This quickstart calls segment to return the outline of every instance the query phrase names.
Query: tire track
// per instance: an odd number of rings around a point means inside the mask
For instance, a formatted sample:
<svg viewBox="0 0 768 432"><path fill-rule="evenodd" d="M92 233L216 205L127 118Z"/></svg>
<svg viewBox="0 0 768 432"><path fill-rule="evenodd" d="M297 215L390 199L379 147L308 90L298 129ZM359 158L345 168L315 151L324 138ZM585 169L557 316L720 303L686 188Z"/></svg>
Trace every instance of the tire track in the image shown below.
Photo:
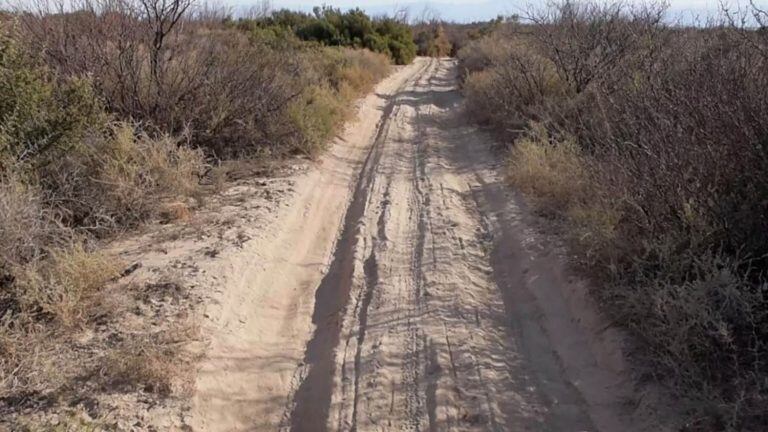
<svg viewBox="0 0 768 432"><path fill-rule="evenodd" d="M290 430L297 432L303 431L322 432L328 430L328 422L333 390L333 378L336 368L334 352L340 341L343 315L352 289L355 269L355 255L358 242L358 222L364 216L369 193L381 155L382 142L386 137L389 130L392 116L399 103L399 96L396 94L385 107L381 122L370 150L362 166L350 204L345 215L340 237L336 245L328 272L317 287L315 298L315 307L311 322L317 327L305 350L304 365L308 370L301 383L293 396L293 408L290 415ZM425 66L415 76L418 81L426 70Z"/></svg>

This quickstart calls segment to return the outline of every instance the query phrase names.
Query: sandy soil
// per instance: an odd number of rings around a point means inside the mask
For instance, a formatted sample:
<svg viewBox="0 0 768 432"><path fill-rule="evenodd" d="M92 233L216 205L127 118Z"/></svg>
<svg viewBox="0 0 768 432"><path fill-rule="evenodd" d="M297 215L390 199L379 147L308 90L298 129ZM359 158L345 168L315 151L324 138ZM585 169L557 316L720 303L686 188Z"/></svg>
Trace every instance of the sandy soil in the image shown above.
<svg viewBox="0 0 768 432"><path fill-rule="evenodd" d="M600 318L585 292L585 284L566 271L561 247L531 228L533 221L503 181L503 160L492 151L493 139L464 121L454 61L421 58L394 73L358 106L358 115L317 165L277 182L280 196L265 213L242 211L254 199L246 193L237 207L222 205L219 213L237 216L228 243L198 272L211 290L206 300L203 339L209 341L197 376L194 400L182 423L200 431L410 431L621 431L651 429L649 419L627 404L636 399L625 366L620 335ZM252 191L247 185L229 195Z"/></svg>

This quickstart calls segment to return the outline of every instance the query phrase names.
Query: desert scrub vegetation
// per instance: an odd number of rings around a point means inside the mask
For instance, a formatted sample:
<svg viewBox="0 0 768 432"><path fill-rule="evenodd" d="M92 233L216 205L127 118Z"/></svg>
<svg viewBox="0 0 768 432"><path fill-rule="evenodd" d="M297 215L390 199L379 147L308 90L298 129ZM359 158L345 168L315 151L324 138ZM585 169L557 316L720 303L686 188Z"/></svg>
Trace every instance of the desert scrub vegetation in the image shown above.
<svg viewBox="0 0 768 432"><path fill-rule="evenodd" d="M119 120L104 109L104 105L88 79L62 76L25 50L12 34L13 28L4 28L0 37L0 208L0 413L5 420L24 409L72 401L108 387L99 371L113 367L105 362L114 350L122 349L132 339L146 337L141 334L116 336L124 339L107 344L106 324L118 322L129 294L112 286L123 270L120 261L99 251L99 240L142 222L156 214L160 200L187 198L196 192L198 176L206 165L201 151L179 145L179 139L160 134L150 138L137 123ZM168 365L181 360L179 354L167 359ZM88 383L78 388L72 386L77 379Z"/></svg>
<svg viewBox="0 0 768 432"><path fill-rule="evenodd" d="M351 100L388 72L387 61L372 54L361 54L354 50L303 42L277 20L285 12L273 12L259 19L234 19L218 11L195 6L189 1L176 1L157 10L132 3L83 0L77 7L77 12L68 12L61 4L46 4L37 11L19 15L19 32L31 52L42 53L45 64L63 75L73 77L89 76L96 91L110 112L121 118L140 122L170 135L188 137L191 147L203 149L208 156L223 159L241 157L278 157L321 150L317 145L308 149L307 144L322 142L328 137L307 135L324 132L325 128L307 128L306 123L315 120L303 118L297 112L319 113L325 109L311 104L328 102L321 98L308 97L324 88L339 106L346 107ZM338 127L343 116L337 116L330 130Z"/></svg>
<svg viewBox="0 0 768 432"><path fill-rule="evenodd" d="M10 12L0 17L0 418L14 430L36 430L40 423L21 414L49 410L68 417L75 405L95 406L101 393L132 392L159 398L182 396L188 391L192 357L183 346L197 334L188 309L160 320L135 315L158 302L152 287L132 286L124 277L131 268L103 250L112 239L170 212L185 213L200 203L203 195L200 184L213 165L224 159L249 159L259 163L296 155L317 156L351 112L353 101L389 73L390 58L368 50L305 41L281 27L248 26L218 11L181 0L169 2L148 0L133 2L36 3L36 8ZM171 285L183 292L182 282L156 285L159 292ZM97 426L73 422L75 430Z"/></svg>
<svg viewBox="0 0 768 432"><path fill-rule="evenodd" d="M530 13L518 22L507 22L459 52L468 112L510 143L509 177L513 185L523 191L535 207L558 223L580 265L596 280L594 293L614 320L633 334L633 353L644 378L660 383L682 398L686 421L676 427L685 430L764 430L768 425L766 356L768 352L768 260L768 146L768 15L755 4L712 22L688 27L664 24L664 7L565 1Z"/></svg>

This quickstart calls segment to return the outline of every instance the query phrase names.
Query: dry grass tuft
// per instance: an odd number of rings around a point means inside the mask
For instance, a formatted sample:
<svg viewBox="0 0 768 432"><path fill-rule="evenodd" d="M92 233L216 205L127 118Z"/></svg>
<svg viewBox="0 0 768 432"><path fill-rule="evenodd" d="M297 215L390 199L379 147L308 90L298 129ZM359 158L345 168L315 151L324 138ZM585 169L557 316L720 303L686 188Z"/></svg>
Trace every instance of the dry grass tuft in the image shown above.
<svg viewBox="0 0 768 432"><path fill-rule="evenodd" d="M41 246L50 243L53 239L55 227L49 210L45 208L41 192L34 187L21 181L18 176L11 174L0 178L0 262L5 263L0 269L0 273L9 271L8 267L11 263L19 264L35 258L41 254Z"/></svg>
<svg viewBox="0 0 768 432"><path fill-rule="evenodd" d="M538 208L552 215L564 209L571 210L583 203L588 192L588 182L585 163L580 148L573 138L568 137L560 140L551 138L543 125L533 125L527 137L517 140L510 155L509 178L516 187L530 196Z"/></svg>
<svg viewBox="0 0 768 432"><path fill-rule="evenodd" d="M613 262L616 254L612 245L618 234L617 230L621 219L621 212L618 203L604 197L599 191L590 172L594 162L589 159L573 137L553 138L542 124L532 123L526 136L515 141L515 145L510 151L508 177L512 185L525 194L537 211L548 217L558 218L567 223L566 235L586 258L588 262Z"/></svg>
<svg viewBox="0 0 768 432"><path fill-rule="evenodd" d="M87 252L79 243L68 249L57 249L50 252L49 258L43 261L31 263L14 271L16 298L22 311L39 319L53 320L56 326L63 329L81 327L91 319L94 313L100 314L107 312L103 307L107 304L101 290L108 282L118 276L122 267L120 261L98 252Z"/></svg>

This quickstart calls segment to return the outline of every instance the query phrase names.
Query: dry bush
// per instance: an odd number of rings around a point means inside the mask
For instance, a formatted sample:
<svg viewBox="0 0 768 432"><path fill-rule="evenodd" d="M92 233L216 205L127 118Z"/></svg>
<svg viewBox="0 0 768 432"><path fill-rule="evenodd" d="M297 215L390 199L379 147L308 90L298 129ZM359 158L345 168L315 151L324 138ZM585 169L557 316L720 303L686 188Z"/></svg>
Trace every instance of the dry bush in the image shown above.
<svg viewBox="0 0 768 432"><path fill-rule="evenodd" d="M68 347L51 338L49 332L39 330L35 332L15 329L6 316L0 329L0 413L6 414L13 411L13 406L22 406L29 401L42 399L66 383L74 374L72 370L72 364L66 361L69 357L70 352ZM77 365L77 370L83 365Z"/></svg>
<svg viewBox="0 0 768 432"><path fill-rule="evenodd" d="M296 151L315 157L326 145L346 119L351 111L353 100L371 90L374 85L389 73L389 62L386 56L368 51L343 48L323 48L318 51L311 51L306 60L319 75L313 79L314 84L306 88L303 92L288 108L291 123L296 129L297 133L293 134L291 147Z"/></svg>
<svg viewBox="0 0 768 432"><path fill-rule="evenodd" d="M37 11L15 15L21 25L0 35L0 417L12 416L22 425L21 411L56 410L90 392L124 391L153 393L156 398L189 392L192 357L182 348L194 335L195 325L178 316L157 322L153 318L128 316L149 301L129 288L114 286L121 269L120 261L98 252L100 241L159 216L166 221L189 218L189 206L199 199L199 181L207 166L206 157L279 157L298 152L316 155L349 115L353 99L368 91L390 71L387 57L367 51L324 47L236 29L210 11L190 12L190 2L142 0L127 2L85 0L74 5L38 3Z"/></svg>
<svg viewBox="0 0 768 432"><path fill-rule="evenodd" d="M70 328L82 325L94 317L88 315L94 313L106 313L104 300L100 292L108 281L118 276L121 269L120 261L96 252L87 252L82 245L75 245L70 248L52 250L46 261L30 263L20 268L12 270L14 279L13 289L21 314L30 315L33 320L51 320L61 328Z"/></svg>
<svg viewBox="0 0 768 432"><path fill-rule="evenodd" d="M449 40L444 27L437 19L430 22L421 24L422 29L415 34L415 41L417 45L417 51L418 55L434 57L444 57L450 55L454 50L453 44Z"/></svg>
<svg viewBox="0 0 768 432"><path fill-rule="evenodd" d="M295 123L294 107L299 99L307 99L328 81L338 91L342 82L353 89L355 95L367 90L387 72L389 63L385 56L359 50L340 50L322 49L295 41L280 39L260 31L248 32L214 22L205 16L190 14L180 16L174 25L163 26L161 42L154 41L154 37L163 21L147 11L144 5L165 4L147 0L126 3L95 0L82 0L77 13L64 13L61 6L53 5L22 17L22 33L31 50L44 53L46 62L66 76L89 75L110 111L117 113L122 119L142 121L172 135L187 134L192 144L219 158L261 155L282 156L297 151L304 152L307 140L314 141L317 137L301 137L307 129ZM341 64L333 65L319 56L340 59ZM166 3L183 9L185 3L178 0Z"/></svg>
<svg viewBox="0 0 768 432"><path fill-rule="evenodd" d="M347 111L344 101L339 99L332 90L324 86L314 86L304 93L300 99L292 106L290 111L293 123L297 126L300 132L296 138L298 142L293 146L308 155L317 155L324 147L338 126L344 118Z"/></svg>
<svg viewBox="0 0 768 432"><path fill-rule="evenodd" d="M16 43L3 35L0 41L0 178L0 418L16 414L23 409L50 406L89 390L100 352L110 352L101 335L90 340L79 338L105 328L97 326L117 316L125 299L122 292L106 288L120 273L121 261L98 252L95 238L141 222L157 214L163 201L183 199L197 192L199 176L205 166L202 151L190 149L180 140L156 132L152 137L132 123L111 122L88 80L66 77L38 63Z"/></svg>
<svg viewBox="0 0 768 432"><path fill-rule="evenodd" d="M19 297L14 310L5 310L0 321L0 415L5 416L15 430L23 424L38 425L47 413L66 413L67 408L86 398L98 399L100 394L118 392L145 392L160 398L171 396L188 396L191 392L194 355L186 349L189 342L198 337L198 327L188 310L157 320L137 319L136 310L149 305L155 309L163 300L146 298L145 292L134 287L112 284L122 268L118 260L76 245L70 249L51 252L50 258L19 270L13 292Z"/></svg>
<svg viewBox="0 0 768 432"><path fill-rule="evenodd" d="M83 245L76 243L66 248L50 250L47 258L20 264L11 262L0 295L0 411L12 410L15 404L36 403L43 399L55 397L56 392L74 378L82 375L89 368L89 353L78 352L70 340L98 320L111 315L118 309L117 297L103 290L104 286L119 274L120 261L97 252L87 251Z"/></svg>
<svg viewBox="0 0 768 432"><path fill-rule="evenodd" d="M765 328L768 306L765 283L756 285L743 270L751 260L740 260L721 252L699 253L681 250L675 245L657 243L653 249L660 259L653 270L639 262L631 277L603 289L602 297L626 317L621 321L638 337L643 347L634 353L636 357L652 366L644 371L646 376L665 384L683 399L683 406L689 415L685 430L763 430L766 423L765 395L768 391L762 360L766 349Z"/></svg>
<svg viewBox="0 0 768 432"><path fill-rule="evenodd" d="M509 54L515 42L500 32L490 34L486 37L470 42L457 53L461 75L464 79L472 73L483 71L504 60Z"/></svg>
<svg viewBox="0 0 768 432"><path fill-rule="evenodd" d="M621 251L611 278L619 280L615 288L606 293L625 321L645 342L654 355L650 358L660 376L687 396L704 397L702 410L715 429L739 430L763 427L768 420L764 405L767 389L759 383L768 373L760 358L766 354L766 320L765 279L768 232L768 181L763 174L768 170L766 154L768 107L768 64L754 51L733 38L733 33L714 29L701 32L695 39L677 38L648 75L636 74L635 87L597 97L604 127L590 127L582 133L584 141L592 144L600 161L601 189L624 196L625 204L617 243L610 245ZM673 346L669 341L681 331L679 325L688 325L686 339L678 338ZM650 297L637 287L651 286L658 294Z"/></svg>
<svg viewBox="0 0 768 432"><path fill-rule="evenodd" d="M134 2L84 1L74 5L78 12L70 12L61 4L45 3L34 13L21 15L21 32L31 51L43 53L46 63L65 76L90 76L97 91L103 98L109 111L119 114L123 119L147 122L172 135L188 132L194 143L221 157L255 152L265 148L274 152L283 141L280 137L291 132L285 108L301 93L306 84L301 81L299 56L286 56L266 44L251 40L243 33L233 29L211 28L210 20L185 14L191 3L181 0L166 2L143 0Z"/></svg>
<svg viewBox="0 0 768 432"><path fill-rule="evenodd" d="M603 3L584 1L563 0L549 5L546 9L529 11L524 17L535 25L531 35L539 44L542 54L553 61L562 80L568 84L575 93L581 93L596 81L606 88L612 86L622 72L623 65L640 61L652 55L666 5L650 3L633 6L621 2Z"/></svg>
<svg viewBox="0 0 768 432"><path fill-rule="evenodd" d="M18 264L36 259L44 253L42 249L43 245L55 244L59 238L61 233L54 221L50 210L45 208L41 192L34 187L26 184L19 179L17 175L6 174L0 181L0 262L4 267L11 263ZM5 273L8 269L0 267L0 272Z"/></svg>
<svg viewBox="0 0 768 432"><path fill-rule="evenodd" d="M477 121L483 124L490 124L500 131L507 133L521 130L531 120L543 119L548 107L562 103L568 94L568 88L557 73L554 63L538 54L530 42L525 40L511 41L481 40L468 46L459 54L461 63L466 65L467 76L465 80L464 88L467 99L466 107L469 114ZM474 64L476 57L489 56L484 67ZM482 47L490 44L494 46L475 51L475 47ZM480 71L470 72L475 67L481 67Z"/></svg>
<svg viewBox="0 0 768 432"><path fill-rule="evenodd" d="M88 391L89 373L96 367L98 354L104 347L104 342L82 342L78 335L93 333L97 323L104 323L114 316L124 302L119 292L104 288L121 273L120 261L104 255L93 249L92 234L105 235L119 228L138 223L156 214L162 201L187 196L195 192L204 161L201 152L182 146L178 140L162 136L151 138L131 124L98 122L80 128L82 117L61 116L62 111L77 114L79 109L68 104L72 99L55 96L67 92L68 81L57 82L47 70L25 62L11 61L4 57L6 83L23 82L28 76L46 85L16 87L33 97L13 99L3 106L5 115L0 120L7 158L0 185L0 417L17 413L21 409L55 405L60 398L77 397L77 391ZM35 131L52 131L45 146L36 146ZM84 99L87 112L99 104ZM107 115L97 113L92 118L106 120ZM88 89L84 80L81 89Z"/></svg>
<svg viewBox="0 0 768 432"><path fill-rule="evenodd" d="M584 152L573 136L554 137L541 123L531 123L525 136L517 139L509 154L508 179L515 188L523 192L535 210L545 216L558 219L568 225L564 235L575 244L585 261L591 263L600 262L609 265L615 261L615 244L618 227L622 217L620 201L599 189L594 172L596 161Z"/></svg>
<svg viewBox="0 0 768 432"><path fill-rule="evenodd" d="M372 90L374 85L390 73L390 63L385 55L365 50L343 49L327 49L321 54L324 62L334 61L336 70L331 76L330 80L338 91L343 94L343 86L348 86L352 92L346 97L351 98L358 97ZM341 57L341 63L335 63L336 57Z"/></svg>
<svg viewBox="0 0 768 432"><path fill-rule="evenodd" d="M111 124L88 80L60 76L57 72L39 64L12 39L4 35L0 39L0 92L4 96L0 105L0 155L6 224L3 235L12 235L12 229L19 235L40 238L36 245L26 241L26 252L12 248L10 252L30 254L45 241L53 241L52 236L57 224L85 232L106 232L117 227L134 224L155 215L156 199L191 195L196 187L197 176L203 167L202 153L181 146L179 141L158 133L155 140L129 124ZM22 217L30 217L37 213L30 224L34 229L22 234L17 227ZM24 239L8 239L10 245Z"/></svg>
<svg viewBox="0 0 768 432"><path fill-rule="evenodd" d="M768 181L763 173L768 172L768 68L763 31L723 24L705 28L670 28L660 24L658 8L629 9L623 4L596 5L565 2L534 17L526 32L506 33L508 47L525 44L536 56L523 58L510 49L501 59L487 57L483 69L468 76L466 92L470 109L474 103L490 113L505 112L505 117L480 116L512 140L517 136L509 125L535 121L535 130L517 141L511 155L511 180L527 194L534 205L560 220L577 257L600 287L595 293L616 321L630 329L640 343L636 354L644 370L690 403L682 407L691 415L687 430L763 430L768 423L766 376L768 369L762 359L768 354L767 277L768 265ZM523 77L541 75L541 57L567 88L553 98L526 98L518 89ZM505 59L516 67L515 74L499 74Z"/></svg>
<svg viewBox="0 0 768 432"><path fill-rule="evenodd" d="M166 136L151 138L145 133L137 131L133 125L117 123L109 126L105 133L85 137L79 148L40 170L40 184L48 195L48 205L55 209L64 224L98 234L107 234L117 228L135 225L157 215L162 201L194 196L197 192L199 178L205 166L203 152L185 147L176 139Z"/></svg>
<svg viewBox="0 0 768 432"><path fill-rule="evenodd" d="M579 147L573 138L552 139L542 125L533 125L528 137L517 140L510 154L509 178L518 189L531 196L539 209L552 214L575 208L584 201L589 191L585 163Z"/></svg>

